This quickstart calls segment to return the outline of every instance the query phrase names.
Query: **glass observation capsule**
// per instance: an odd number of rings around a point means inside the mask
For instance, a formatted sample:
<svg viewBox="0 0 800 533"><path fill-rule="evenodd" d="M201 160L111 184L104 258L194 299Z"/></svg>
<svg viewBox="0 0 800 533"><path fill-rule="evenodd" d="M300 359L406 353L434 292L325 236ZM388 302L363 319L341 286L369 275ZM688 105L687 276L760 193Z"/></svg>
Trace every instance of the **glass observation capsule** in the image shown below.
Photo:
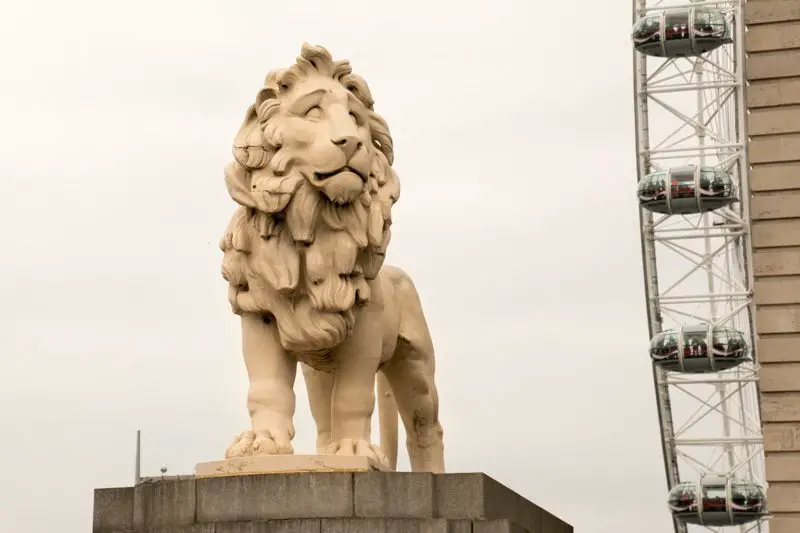
<svg viewBox="0 0 800 533"><path fill-rule="evenodd" d="M666 171L656 172L649 174L639 181L637 191L640 204L647 209L658 213L680 215L701 213L716 210L737 200L731 175L723 170L711 167L688 166L671 168Z"/></svg>
<svg viewBox="0 0 800 533"><path fill-rule="evenodd" d="M698 56L732 42L730 31L724 15L718 11L692 7L679 9L666 9L649 13L635 24L632 33L633 45L639 52L653 56L670 58Z"/></svg>
<svg viewBox="0 0 800 533"><path fill-rule="evenodd" d="M728 477L703 477L700 482L686 482L678 484L669 491L668 506L673 515L680 521L685 523L709 526L724 526L744 524L765 517L767 513L765 492L763 488L753 482L738 480Z"/></svg>
<svg viewBox="0 0 800 533"><path fill-rule="evenodd" d="M654 362L665 370L686 373L708 373L717 372L735 367L749 359L748 348L744 334L736 330L718 327L714 328L706 324L685 326L676 330L666 330L656 335L650 342L650 355ZM710 337L712 341L710 347L706 339Z"/></svg>

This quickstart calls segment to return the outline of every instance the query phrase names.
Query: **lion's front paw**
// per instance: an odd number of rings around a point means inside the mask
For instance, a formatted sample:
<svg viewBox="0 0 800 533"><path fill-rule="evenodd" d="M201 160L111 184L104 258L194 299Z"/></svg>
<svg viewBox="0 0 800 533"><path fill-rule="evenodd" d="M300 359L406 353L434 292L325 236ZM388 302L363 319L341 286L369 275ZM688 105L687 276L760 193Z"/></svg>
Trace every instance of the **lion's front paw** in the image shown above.
<svg viewBox="0 0 800 533"><path fill-rule="evenodd" d="M358 456L367 457L374 460L383 468L389 469L389 461L378 446L371 443L365 440L343 439L339 441L331 443L326 450L328 455L353 456Z"/></svg>
<svg viewBox="0 0 800 533"><path fill-rule="evenodd" d="M294 454L293 448L290 442L291 438L289 427L284 430L280 429L251 430L246 431L237 436L233 443L226 450L225 457L229 458L249 456Z"/></svg>

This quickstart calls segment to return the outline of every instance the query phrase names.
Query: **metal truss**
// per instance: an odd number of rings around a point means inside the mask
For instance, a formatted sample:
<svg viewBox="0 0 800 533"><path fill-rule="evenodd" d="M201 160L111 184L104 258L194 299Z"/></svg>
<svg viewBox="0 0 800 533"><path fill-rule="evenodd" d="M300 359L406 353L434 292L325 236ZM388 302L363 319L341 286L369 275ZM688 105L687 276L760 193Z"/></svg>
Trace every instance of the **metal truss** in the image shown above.
<svg viewBox="0 0 800 533"><path fill-rule="evenodd" d="M730 370L706 374L685 374L666 372L654 365L654 380L668 488L682 481L697 481L702 475L711 473L755 482L765 487L758 384L758 366L755 343L752 259L749 235L749 195L746 145L743 59L743 1L706 1L675 3L651 0L633 0L634 23L650 11L681 7L702 7L722 11L731 26L733 42L697 58L652 58L634 51L634 76L638 180L653 172L686 165L708 166L727 171L733 179L738 201L711 213L692 215L662 215L640 208L641 240L650 338L664 330L699 324L735 329L745 334L753 360ZM674 524L676 533L691 531L767 531L765 520L741 526L715 527Z"/></svg>

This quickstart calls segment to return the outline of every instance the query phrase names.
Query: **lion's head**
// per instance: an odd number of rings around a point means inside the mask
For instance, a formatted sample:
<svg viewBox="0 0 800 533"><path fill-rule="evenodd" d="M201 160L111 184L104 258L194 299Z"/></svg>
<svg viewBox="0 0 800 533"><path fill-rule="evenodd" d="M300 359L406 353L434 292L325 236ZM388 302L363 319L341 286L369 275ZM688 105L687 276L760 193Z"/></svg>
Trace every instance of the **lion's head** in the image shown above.
<svg viewBox="0 0 800 533"><path fill-rule="evenodd" d="M326 351L341 342L352 330L354 323L353 307L370 301L369 281L380 271L390 238L391 208L399 197L399 181L391 166L393 159L392 141L387 124L373 109L373 100L365 80L353 74L348 61L333 61L327 49L304 44L294 66L270 73L248 112L234 143L234 159L224 171L229 195L242 206L236 211L220 244L223 254L223 277L230 283L229 300L235 313L253 312L275 317L284 347L297 352Z"/></svg>

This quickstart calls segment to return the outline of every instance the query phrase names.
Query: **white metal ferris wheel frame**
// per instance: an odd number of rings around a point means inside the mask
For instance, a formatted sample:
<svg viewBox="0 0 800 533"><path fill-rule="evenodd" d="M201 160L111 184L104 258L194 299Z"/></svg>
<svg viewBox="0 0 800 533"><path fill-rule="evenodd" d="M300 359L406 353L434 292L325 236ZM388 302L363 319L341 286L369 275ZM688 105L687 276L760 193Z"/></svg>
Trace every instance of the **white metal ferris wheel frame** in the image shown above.
<svg viewBox="0 0 800 533"><path fill-rule="evenodd" d="M758 367L755 345L752 257L750 229L744 62L743 0L703 1L666 5L656 0L633 0L633 22L653 11L678 8L705 7L722 11L732 23L732 68L719 61L720 54L704 54L701 59L654 59L634 51L634 81L638 180L654 170L665 170L680 159L693 159L692 163L702 167L709 152L717 151L717 165L731 171L740 201L711 215L696 216L696 223L685 218L682 227L668 227L679 215L659 215L641 208L640 223L649 333L651 337L661 332L665 315L671 315L679 328L688 322L722 326L733 319L738 320L750 346L753 361L735 369L714 374L671 374L654 365L654 380L668 488L696 477L679 470L679 460L696 468L701 475L713 472L763 484L763 440L761 435ZM687 261L687 271L665 290L660 291L656 244L672 251ZM682 124L658 145L652 142L648 108L652 102L679 120ZM676 431L672 405L673 396L679 391L696 403L697 409ZM721 416L721 434L708 437L683 437L684 433L712 414ZM728 466L722 470L708 461L697 460L687 450L705 446L717 447L724 451L722 459ZM693 91L698 94L695 112L682 112L664 100L666 95ZM681 283L695 273L704 271L708 278L708 293L681 291ZM730 114L731 123L716 132L710 124L724 109ZM693 304L707 306L711 311L697 315L677 308ZM673 67L679 71L688 64L694 76L666 76L666 71ZM685 126L693 130L693 134L662 147ZM742 531L766 531L765 523L760 521L741 527ZM714 90L717 96L703 106L702 95ZM703 243L704 249L699 253L687 246L686 242ZM675 521L675 533L685 533L688 527ZM648 73L648 62L662 62L652 73ZM720 269L717 263L723 254L728 268ZM692 138L697 139L696 145L676 146ZM718 305L728 307L719 317L715 310ZM709 395L696 393L701 388L714 391ZM706 69L714 72L708 79L703 74ZM731 428L732 423L739 426L738 434Z"/></svg>

